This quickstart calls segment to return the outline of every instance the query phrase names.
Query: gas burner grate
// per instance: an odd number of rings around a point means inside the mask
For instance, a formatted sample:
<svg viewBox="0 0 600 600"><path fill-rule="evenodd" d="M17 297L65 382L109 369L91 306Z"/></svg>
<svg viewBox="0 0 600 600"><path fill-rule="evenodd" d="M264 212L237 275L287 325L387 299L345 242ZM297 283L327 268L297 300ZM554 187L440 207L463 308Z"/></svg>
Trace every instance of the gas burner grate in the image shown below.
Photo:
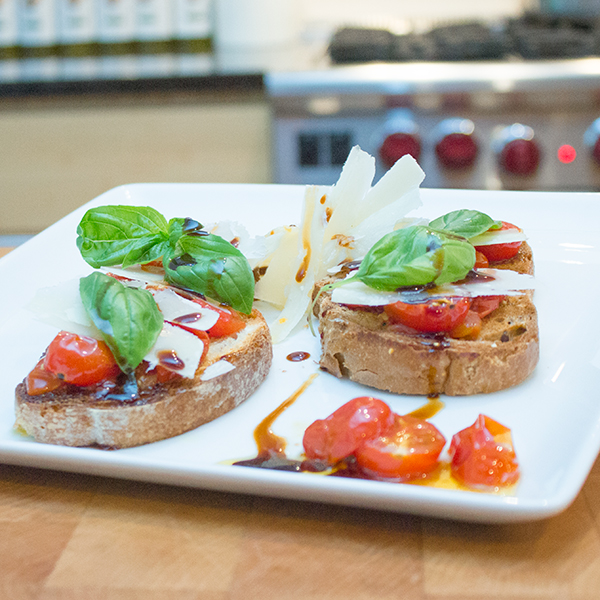
<svg viewBox="0 0 600 600"><path fill-rule="evenodd" d="M524 16L506 21L497 26L475 21L435 27L422 34L413 33L398 35L386 30L365 28L341 28L334 35L328 48L332 62L340 64L378 61L391 62L426 61L459 61L496 60L515 57L527 60L536 59L577 58L600 55L600 22L594 18L559 16L555 17L534 13L529 13Z"/></svg>

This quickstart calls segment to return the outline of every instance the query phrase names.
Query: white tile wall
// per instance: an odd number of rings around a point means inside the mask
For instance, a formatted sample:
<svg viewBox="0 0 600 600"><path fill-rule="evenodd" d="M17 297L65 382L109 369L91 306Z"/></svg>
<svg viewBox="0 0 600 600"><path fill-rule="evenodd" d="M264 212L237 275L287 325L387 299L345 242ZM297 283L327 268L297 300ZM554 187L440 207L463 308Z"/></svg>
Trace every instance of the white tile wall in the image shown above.
<svg viewBox="0 0 600 600"><path fill-rule="evenodd" d="M421 0L417 2L413 0L351 0L301 0L305 23L332 24L375 24L389 20L438 20L442 21L466 18L494 18L517 15L527 6L531 5L537 0Z"/></svg>

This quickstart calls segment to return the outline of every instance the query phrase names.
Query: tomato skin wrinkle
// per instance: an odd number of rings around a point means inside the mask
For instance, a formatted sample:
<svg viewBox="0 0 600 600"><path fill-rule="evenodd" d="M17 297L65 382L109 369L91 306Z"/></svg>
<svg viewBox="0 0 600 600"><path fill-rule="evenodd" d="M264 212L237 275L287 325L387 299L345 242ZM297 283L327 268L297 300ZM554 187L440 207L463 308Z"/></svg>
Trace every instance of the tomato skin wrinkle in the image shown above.
<svg viewBox="0 0 600 600"><path fill-rule="evenodd" d="M449 452L451 460L451 472L454 478L462 484L468 487L485 489L493 489L514 485L520 477L520 472L517 457L513 447L510 429L488 417L480 413L474 424L462 430L453 436Z"/></svg>
<svg viewBox="0 0 600 600"><path fill-rule="evenodd" d="M105 343L89 337L61 331L50 344L45 355L43 365L44 369L56 375L66 383L81 386L93 385L115 377L119 374L120 370L111 352Z"/></svg>
<svg viewBox="0 0 600 600"><path fill-rule="evenodd" d="M487 258L490 263L503 261L514 257L518 252L522 242L511 242L513 243L495 244L480 246L475 246L476 252L480 252ZM514 229L520 231L520 228L508 222L502 221L502 226L499 231Z"/></svg>
<svg viewBox="0 0 600 600"><path fill-rule="evenodd" d="M307 458L323 460L332 465L353 454L359 446L372 437L380 435L393 421L393 414L388 405L380 400L370 397L359 397L348 402L324 419L320 419L311 424L306 430L303 439L303 445Z"/></svg>

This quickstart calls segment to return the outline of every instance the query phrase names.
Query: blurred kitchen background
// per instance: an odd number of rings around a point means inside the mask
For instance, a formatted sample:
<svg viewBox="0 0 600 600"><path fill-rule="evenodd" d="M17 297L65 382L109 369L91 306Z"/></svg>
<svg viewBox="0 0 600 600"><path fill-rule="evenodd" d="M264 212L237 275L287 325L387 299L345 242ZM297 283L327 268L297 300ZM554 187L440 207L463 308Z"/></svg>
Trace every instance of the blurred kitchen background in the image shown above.
<svg viewBox="0 0 600 600"><path fill-rule="evenodd" d="M41 230L99 194L123 183L151 182L334 183L351 145L358 144L378 158L378 177L405 152L417 157L426 172L425 187L599 191L600 179L600 0L419 0L121 0L0 0L0 246L12 245Z"/></svg>

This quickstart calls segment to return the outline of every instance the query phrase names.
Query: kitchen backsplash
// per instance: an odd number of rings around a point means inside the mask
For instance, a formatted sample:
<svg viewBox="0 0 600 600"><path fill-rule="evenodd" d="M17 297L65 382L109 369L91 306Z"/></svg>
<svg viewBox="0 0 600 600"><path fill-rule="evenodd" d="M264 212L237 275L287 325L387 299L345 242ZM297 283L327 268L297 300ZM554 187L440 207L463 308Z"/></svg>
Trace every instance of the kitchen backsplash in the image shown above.
<svg viewBox="0 0 600 600"><path fill-rule="evenodd" d="M371 0L367 3L362 0L303 0L302 5L306 23L351 24L372 24L383 23L387 20L394 21L408 20L413 21L449 20L469 18L492 18L517 15L525 8L537 4L534 0L497 0L493 2L477 0L423 0L416 2L405 0Z"/></svg>

